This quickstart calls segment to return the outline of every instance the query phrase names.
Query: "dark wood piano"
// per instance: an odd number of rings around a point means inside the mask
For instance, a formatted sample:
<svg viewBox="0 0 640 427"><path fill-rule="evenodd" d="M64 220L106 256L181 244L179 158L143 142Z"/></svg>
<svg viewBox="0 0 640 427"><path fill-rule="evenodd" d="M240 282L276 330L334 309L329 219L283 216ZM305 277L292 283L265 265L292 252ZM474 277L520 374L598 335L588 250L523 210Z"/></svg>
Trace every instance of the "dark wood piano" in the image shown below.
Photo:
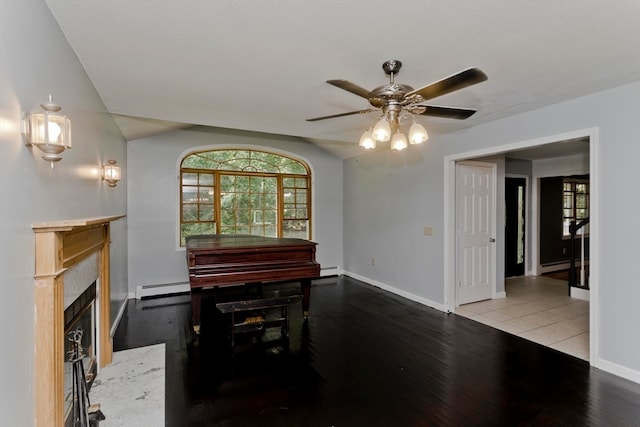
<svg viewBox="0 0 640 427"><path fill-rule="evenodd" d="M300 281L303 295L302 305L306 317L309 309L311 280L320 276L320 266L315 259L315 255L317 243L302 239L290 238L274 238L246 235L199 235L186 237L186 253L191 294L193 327L199 331L202 294L205 289L246 284L260 284L273 282Z"/></svg>

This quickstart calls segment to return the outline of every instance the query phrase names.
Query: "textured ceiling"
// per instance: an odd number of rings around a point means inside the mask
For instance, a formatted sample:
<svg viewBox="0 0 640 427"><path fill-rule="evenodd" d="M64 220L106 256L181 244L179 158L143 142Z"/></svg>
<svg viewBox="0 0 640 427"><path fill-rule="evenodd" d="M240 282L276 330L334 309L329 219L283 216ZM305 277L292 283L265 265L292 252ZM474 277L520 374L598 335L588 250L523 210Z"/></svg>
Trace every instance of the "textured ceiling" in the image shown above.
<svg viewBox="0 0 640 427"><path fill-rule="evenodd" d="M395 81L418 88L471 66L481 68L489 77L488 81L429 101L429 104L478 109L477 114L465 121L425 117L419 119L436 141L438 135L640 80L640 1L546 0L529 1L409 0L398 2L371 0L346 1L254 0L219 1L171 0L45 0L107 107L128 139L162 131L168 129L194 124L297 136L310 140L345 158L360 152L356 141L375 115L357 115L310 123L304 119L367 108L365 99L324 83L329 79L345 79L370 90L389 81L380 66L387 59L399 59L404 65Z"/></svg>

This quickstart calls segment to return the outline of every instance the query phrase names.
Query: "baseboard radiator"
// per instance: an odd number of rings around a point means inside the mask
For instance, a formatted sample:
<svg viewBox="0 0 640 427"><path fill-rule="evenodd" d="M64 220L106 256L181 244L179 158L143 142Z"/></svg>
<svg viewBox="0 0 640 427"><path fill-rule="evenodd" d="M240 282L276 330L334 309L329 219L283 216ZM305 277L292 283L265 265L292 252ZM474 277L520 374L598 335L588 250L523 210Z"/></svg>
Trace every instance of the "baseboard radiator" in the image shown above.
<svg viewBox="0 0 640 427"><path fill-rule="evenodd" d="M176 294L183 293L190 293L190 286L188 282L179 282L177 283L158 284L146 285L141 285L136 287L135 295L135 299L140 299L148 297L160 296Z"/></svg>

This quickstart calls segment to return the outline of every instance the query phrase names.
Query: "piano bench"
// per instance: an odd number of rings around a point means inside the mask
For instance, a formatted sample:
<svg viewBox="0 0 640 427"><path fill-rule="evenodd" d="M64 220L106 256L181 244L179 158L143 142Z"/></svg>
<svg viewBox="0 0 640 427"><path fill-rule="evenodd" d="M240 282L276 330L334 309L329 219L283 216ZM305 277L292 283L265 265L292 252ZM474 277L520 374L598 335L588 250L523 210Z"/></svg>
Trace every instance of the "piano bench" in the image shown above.
<svg viewBox="0 0 640 427"><path fill-rule="evenodd" d="M272 327L281 327L282 338L288 338L289 324L289 307L293 304L299 303L302 299L302 294L291 295L252 299L245 299L216 303L216 309L221 313L231 315L231 350L235 351L235 335L241 333L254 332L263 330ZM276 318L269 318L264 310L280 308L280 316ZM241 320L236 318L238 313L243 313L248 315Z"/></svg>

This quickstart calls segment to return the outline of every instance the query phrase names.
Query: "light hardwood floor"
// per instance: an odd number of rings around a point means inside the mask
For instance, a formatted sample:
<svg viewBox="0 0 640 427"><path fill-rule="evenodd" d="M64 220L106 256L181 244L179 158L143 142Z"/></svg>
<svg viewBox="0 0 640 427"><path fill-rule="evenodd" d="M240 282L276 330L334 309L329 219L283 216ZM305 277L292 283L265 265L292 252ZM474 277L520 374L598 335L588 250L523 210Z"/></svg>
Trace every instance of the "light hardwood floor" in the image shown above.
<svg viewBox="0 0 640 427"><path fill-rule="evenodd" d="M460 306L455 310L457 314L571 355L589 361L589 302L567 296L567 282L543 276L524 276L505 279L506 298L487 300Z"/></svg>

